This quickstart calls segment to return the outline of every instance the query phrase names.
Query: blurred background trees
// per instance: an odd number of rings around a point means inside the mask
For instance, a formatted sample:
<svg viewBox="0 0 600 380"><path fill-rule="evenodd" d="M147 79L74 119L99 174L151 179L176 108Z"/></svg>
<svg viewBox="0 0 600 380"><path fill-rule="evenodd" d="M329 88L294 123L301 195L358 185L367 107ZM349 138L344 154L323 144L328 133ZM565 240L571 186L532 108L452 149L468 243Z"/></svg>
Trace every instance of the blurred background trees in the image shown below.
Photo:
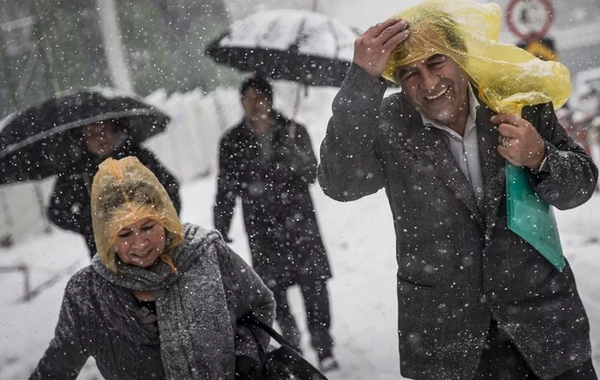
<svg viewBox="0 0 600 380"><path fill-rule="evenodd" d="M36 100L49 96L58 91L95 85L119 86L111 76L106 48L107 41L102 33L101 12L106 12L103 4L107 1L91 0L21 0L0 2L0 116L5 115ZM232 70L217 67L211 60L203 55L206 44L229 25L229 15L223 0L140 0L112 1L116 11L124 59L133 90L144 96L159 88L163 88L170 93L178 91L183 92L198 88L208 92L221 84L238 83L239 75Z"/></svg>
<svg viewBox="0 0 600 380"><path fill-rule="evenodd" d="M402 8L396 0L378 0L370 6L361 0L320 1L316 0L33 0L2 0L0 4L0 117L60 90L96 85L130 88L121 80L116 80L109 55L118 48L102 34L102 14L107 12L105 3L113 3L116 22L112 32L118 34L122 48L122 68L133 90L143 96L162 88L169 94L197 89L207 93L220 85L238 85L242 75L234 70L217 65L203 54L206 45L232 22L260 10L279 8L311 9L329 14L351 25L365 29L373 23L380 21ZM581 71L597 66L600 53L600 0L580 0L568 1L550 0L554 8L554 22L549 35L555 39L559 58L569 69L574 77ZM501 42L516 42L503 24ZM505 11L508 0L494 0ZM363 7L367 12L356 12Z"/></svg>

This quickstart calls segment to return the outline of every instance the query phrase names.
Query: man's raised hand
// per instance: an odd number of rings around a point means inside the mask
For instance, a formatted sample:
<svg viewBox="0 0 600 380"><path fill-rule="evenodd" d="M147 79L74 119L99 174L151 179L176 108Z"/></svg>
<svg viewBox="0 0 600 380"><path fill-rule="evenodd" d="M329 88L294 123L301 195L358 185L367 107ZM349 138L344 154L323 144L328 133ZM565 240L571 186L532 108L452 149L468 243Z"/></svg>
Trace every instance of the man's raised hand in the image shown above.
<svg viewBox="0 0 600 380"><path fill-rule="evenodd" d="M404 20L387 20L370 27L359 37L355 40L353 62L375 77L380 77L384 71L386 67L392 51L409 37L408 23Z"/></svg>

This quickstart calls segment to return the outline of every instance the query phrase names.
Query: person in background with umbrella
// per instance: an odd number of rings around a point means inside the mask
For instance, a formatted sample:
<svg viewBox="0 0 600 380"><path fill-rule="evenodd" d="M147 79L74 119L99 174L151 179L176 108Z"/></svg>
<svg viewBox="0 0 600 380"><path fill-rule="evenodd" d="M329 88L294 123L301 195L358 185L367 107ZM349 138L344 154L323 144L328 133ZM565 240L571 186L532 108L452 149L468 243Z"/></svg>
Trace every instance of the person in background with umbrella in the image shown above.
<svg viewBox="0 0 600 380"><path fill-rule="evenodd" d="M254 332L238 322L249 313L270 327L273 319L274 300L271 292L252 269L228 247L216 231L208 231L199 226L180 222L170 197L155 175L135 157L127 157L120 160L108 159L101 163L92 183L92 216L98 252L90 265L76 273L67 284L54 337L29 379L75 379L89 357L94 357L101 375L107 379L135 379L258 380L261 366L257 339L266 347L270 337L258 331Z"/></svg>
<svg viewBox="0 0 600 380"><path fill-rule="evenodd" d="M96 172L99 163L108 157L119 158L130 156L135 156L158 177L159 181L164 185L179 215L181 206L177 180L160 162L153 153L139 145L131 142L126 134L127 128L127 118L120 119L105 120L92 123L70 131L74 135L74 139L80 141L84 149L80 160L66 170L58 174L50 200L47 213L50 220L58 226L64 229L81 234L84 238L91 256L96 253L90 208L90 202L91 180Z"/></svg>
<svg viewBox="0 0 600 380"><path fill-rule="evenodd" d="M506 161L522 170L540 200L564 210L584 204L593 194L599 172L588 154L568 136L552 111L568 98L570 75L560 63L542 61L514 46L497 43L501 14L498 4L459 0L429 0L408 9L372 27L356 40L353 64L332 106L333 112L321 150L319 181L326 195L340 201L354 201L384 188L388 197L396 232L398 269L397 280L400 369L403 376L421 380L460 379L512 379L596 380L597 376L592 363L588 320L569 264L557 267L539 250L508 227ZM403 91L384 98L386 85L382 77L399 82Z"/></svg>
<svg viewBox="0 0 600 380"><path fill-rule="evenodd" d="M300 340L299 329L287 303L287 289L294 284L299 284L303 296L312 345L317 353L321 370L328 371L338 367L333 351L333 341L330 331L331 321L327 280L332 276L325 250L320 234L308 185L316 180L317 161L306 128L287 119L273 109L272 89L267 80L261 77L251 77L242 82L240 94L245 116L242 122L225 133L221 140L217 194L214 209L214 225L227 241L237 197L241 198L246 231L249 241L253 267L273 293L276 301L276 319L285 337L299 348ZM294 127L295 133L289 134Z"/></svg>
<svg viewBox="0 0 600 380"><path fill-rule="evenodd" d="M181 208L177 180L150 151L141 146L141 142L165 130L170 119L166 114L134 94L113 88L97 86L61 92L8 116L0 121L0 184L46 179L53 176L57 177L47 211L49 219L60 227L83 235L91 255L96 251L91 223L90 198L91 181L100 162L108 157L120 158L131 155L139 158L141 162L153 171L167 190L178 212Z"/></svg>

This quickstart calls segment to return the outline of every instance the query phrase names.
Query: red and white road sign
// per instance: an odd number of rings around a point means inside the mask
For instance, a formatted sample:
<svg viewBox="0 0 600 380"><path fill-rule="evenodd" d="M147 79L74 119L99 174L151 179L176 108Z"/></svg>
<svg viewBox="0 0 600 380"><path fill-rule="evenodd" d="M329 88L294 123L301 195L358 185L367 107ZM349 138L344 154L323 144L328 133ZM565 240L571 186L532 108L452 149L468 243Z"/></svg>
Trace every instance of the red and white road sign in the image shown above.
<svg viewBox="0 0 600 380"><path fill-rule="evenodd" d="M549 0L511 0L507 7L506 14L506 19L509 29L518 37L524 40L537 39L544 37L551 25L553 20L553 7Z"/></svg>

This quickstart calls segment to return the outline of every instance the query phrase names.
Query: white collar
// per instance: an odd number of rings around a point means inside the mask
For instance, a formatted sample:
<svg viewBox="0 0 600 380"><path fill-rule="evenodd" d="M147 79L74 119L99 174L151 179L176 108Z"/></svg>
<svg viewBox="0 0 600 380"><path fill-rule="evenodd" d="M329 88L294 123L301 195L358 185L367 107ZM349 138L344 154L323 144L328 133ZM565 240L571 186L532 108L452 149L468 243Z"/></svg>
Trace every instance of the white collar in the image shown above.
<svg viewBox="0 0 600 380"><path fill-rule="evenodd" d="M477 99L472 88L471 84L469 82L468 88L469 114L466 121L464 135L466 135L471 129L475 127L476 114L480 104ZM424 126L430 126L435 127L441 129L459 137L461 136L450 128L432 119L425 117L419 110Z"/></svg>

